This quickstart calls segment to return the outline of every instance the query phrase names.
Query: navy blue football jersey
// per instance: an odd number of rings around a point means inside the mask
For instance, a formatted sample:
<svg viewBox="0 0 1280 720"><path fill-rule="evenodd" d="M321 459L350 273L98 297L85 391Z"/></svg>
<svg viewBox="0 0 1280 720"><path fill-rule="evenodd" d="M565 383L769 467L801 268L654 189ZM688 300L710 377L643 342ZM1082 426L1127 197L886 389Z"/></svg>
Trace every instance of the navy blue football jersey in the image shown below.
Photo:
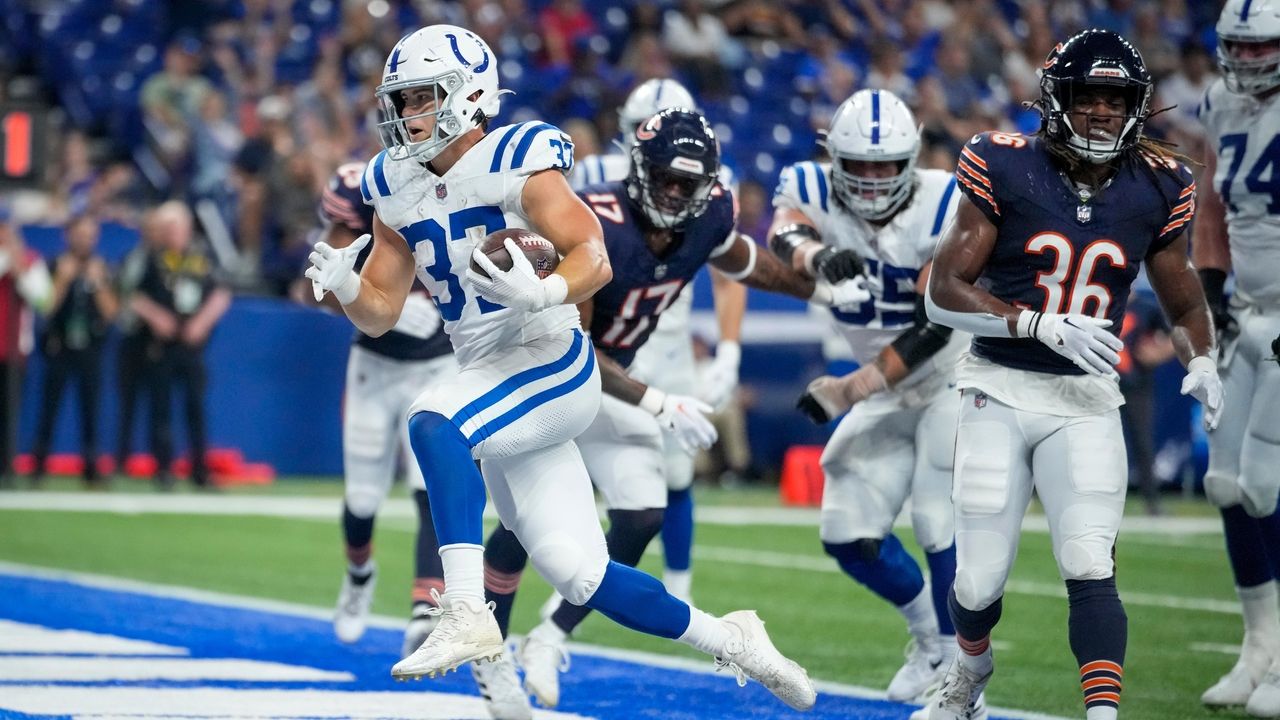
<svg viewBox="0 0 1280 720"><path fill-rule="evenodd" d="M975 136L962 150L956 174L960 188L998 229L995 246L977 284L998 298L1021 308L1050 313L1079 313L1112 320L1111 332L1120 333L1130 288L1144 259L1169 245L1186 230L1195 212L1195 184L1189 169L1175 161L1126 153L1110 182L1084 202L1037 137L990 132ZM973 353L1005 367L1064 375L1083 374L1082 369L1033 338L974 337Z"/></svg>
<svg viewBox="0 0 1280 720"><path fill-rule="evenodd" d="M622 181L588 186L577 192L599 217L613 274L612 280L593 296L593 312L590 329L593 342L599 350L625 367L629 366L638 350L646 341L656 326L659 315L670 306L708 260L728 250L736 238L734 201L730 191L717 185L707 210L680 230L674 230L674 241L662 256L655 255L646 243L637 210L629 200Z"/></svg>
<svg viewBox="0 0 1280 720"><path fill-rule="evenodd" d="M373 232L374 207L363 203L360 186L365 167L365 163L348 163L339 167L321 196L318 213L322 221L345 227L358 236ZM442 323L436 322L438 329L426 339L394 331L375 338L356 331L352 342L374 353L396 360L427 360L451 353L452 347ZM370 242L357 258L356 269L361 268L373 248ZM414 292L426 292L415 283ZM433 305L429 312L437 312Z"/></svg>

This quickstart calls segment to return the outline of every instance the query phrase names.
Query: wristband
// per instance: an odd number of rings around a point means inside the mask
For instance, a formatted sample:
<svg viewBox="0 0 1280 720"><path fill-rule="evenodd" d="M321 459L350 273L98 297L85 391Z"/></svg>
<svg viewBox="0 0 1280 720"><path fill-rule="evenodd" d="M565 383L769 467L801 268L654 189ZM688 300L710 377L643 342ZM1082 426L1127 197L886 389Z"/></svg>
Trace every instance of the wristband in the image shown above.
<svg viewBox="0 0 1280 720"><path fill-rule="evenodd" d="M637 405L641 408L653 415L656 416L661 412L665 398L665 393L653 387L648 387Z"/></svg>
<svg viewBox="0 0 1280 720"><path fill-rule="evenodd" d="M354 301L358 296L360 292L362 283L359 275L352 269L340 284L331 291L341 304L345 306Z"/></svg>
<svg viewBox="0 0 1280 720"><path fill-rule="evenodd" d="M568 293L567 282L563 276L555 273L552 273L542 280L542 286L547 308L562 304L565 302Z"/></svg>

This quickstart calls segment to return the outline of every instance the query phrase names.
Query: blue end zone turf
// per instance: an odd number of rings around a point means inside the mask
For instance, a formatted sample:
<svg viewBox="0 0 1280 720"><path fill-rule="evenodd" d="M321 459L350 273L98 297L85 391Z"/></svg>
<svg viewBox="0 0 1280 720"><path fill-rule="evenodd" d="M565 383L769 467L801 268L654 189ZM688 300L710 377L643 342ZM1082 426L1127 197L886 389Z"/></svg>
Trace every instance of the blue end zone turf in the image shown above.
<svg viewBox="0 0 1280 720"><path fill-rule="evenodd" d="M198 673L177 679L101 680L87 674L77 678L70 669L73 662L102 663L94 655L110 655L85 644L80 656L59 661L39 651L18 652L0 638L0 717L64 717L127 712L132 717L176 714L159 698L197 689L216 702L233 703L243 696L242 713L255 706L254 715L329 717L342 714L334 702L377 702L377 717L394 717L404 694L402 718L455 717L444 709L449 701L466 701L477 692L467 671L420 683L395 683L389 674L402 638L398 631L373 626L359 643L347 647L334 640L331 623L313 617L115 589L0 570L0 620L55 630L77 630L187 649L184 656L131 656L126 661L182 664L197 660L234 660L278 663L293 671L350 673L351 681L203 679ZM560 713L606 719L851 718L904 720L912 709L905 705L821 693L815 711L801 714L788 709L754 682L739 689L729 675L713 675L578 654L565 677ZM277 714L258 706L260 691L285 703L296 700L301 705L291 713L287 705ZM84 703L107 702L101 698L128 692L130 706L91 711ZM189 708L183 715L235 715L218 709L209 698L208 704ZM327 694L326 712L318 712L305 696ZM26 669L38 660L53 668L51 677ZM477 705L461 715L485 717ZM64 677L57 668L68 667Z"/></svg>

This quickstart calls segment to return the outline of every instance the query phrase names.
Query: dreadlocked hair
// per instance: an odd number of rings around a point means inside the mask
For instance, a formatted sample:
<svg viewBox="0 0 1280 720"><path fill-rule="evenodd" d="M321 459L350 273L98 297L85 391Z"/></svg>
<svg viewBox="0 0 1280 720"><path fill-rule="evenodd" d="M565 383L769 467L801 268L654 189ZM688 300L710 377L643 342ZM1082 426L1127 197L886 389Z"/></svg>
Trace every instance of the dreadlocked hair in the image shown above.
<svg viewBox="0 0 1280 720"><path fill-rule="evenodd" d="M1144 164L1158 168L1177 178L1177 163L1200 166L1198 162L1176 150L1177 144L1142 134L1134 145L1124 150L1117 160L1127 156L1142 160ZM1052 141L1047 134L1046 125L1043 120L1035 135L1044 141L1044 146L1051 156L1069 173L1077 171L1086 165L1087 161L1072 151L1064 144ZM1023 109L1035 109L1041 112L1042 119L1045 113L1039 99L1022 103ZM1174 109L1177 105L1166 107L1150 113L1144 118L1144 122L1160 114Z"/></svg>

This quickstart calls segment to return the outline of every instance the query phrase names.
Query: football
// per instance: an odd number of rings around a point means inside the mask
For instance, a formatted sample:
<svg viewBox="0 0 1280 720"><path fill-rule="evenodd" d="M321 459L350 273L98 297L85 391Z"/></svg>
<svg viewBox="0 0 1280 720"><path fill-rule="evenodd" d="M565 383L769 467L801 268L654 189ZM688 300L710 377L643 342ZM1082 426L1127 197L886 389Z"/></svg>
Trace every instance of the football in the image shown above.
<svg viewBox="0 0 1280 720"><path fill-rule="evenodd" d="M477 247L501 270L509 270L513 264L504 242L508 238L512 239L523 252L540 279L545 278L555 270L559 261L559 256L554 246L550 241L527 229L509 228L494 232L482 240ZM470 264L472 270L483 276L489 276L473 259Z"/></svg>

